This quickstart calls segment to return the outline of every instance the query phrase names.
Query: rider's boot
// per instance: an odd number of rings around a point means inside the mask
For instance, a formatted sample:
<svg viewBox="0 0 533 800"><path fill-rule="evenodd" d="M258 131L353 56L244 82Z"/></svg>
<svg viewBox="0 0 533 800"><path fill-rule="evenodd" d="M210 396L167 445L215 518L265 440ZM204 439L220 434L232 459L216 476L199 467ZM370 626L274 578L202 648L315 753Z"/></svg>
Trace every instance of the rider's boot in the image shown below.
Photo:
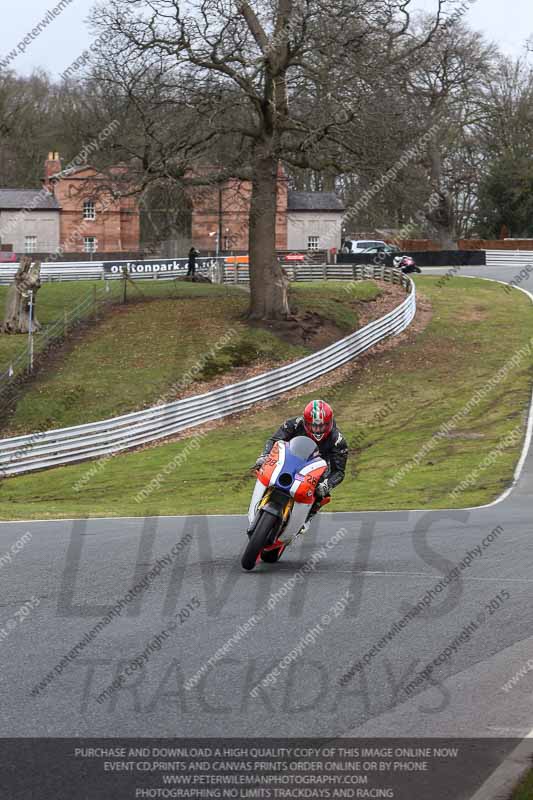
<svg viewBox="0 0 533 800"><path fill-rule="evenodd" d="M303 535L309 530L311 523L318 512L320 508L320 504L315 502L312 507L310 511L306 521L302 526L297 535L298 536Z"/></svg>

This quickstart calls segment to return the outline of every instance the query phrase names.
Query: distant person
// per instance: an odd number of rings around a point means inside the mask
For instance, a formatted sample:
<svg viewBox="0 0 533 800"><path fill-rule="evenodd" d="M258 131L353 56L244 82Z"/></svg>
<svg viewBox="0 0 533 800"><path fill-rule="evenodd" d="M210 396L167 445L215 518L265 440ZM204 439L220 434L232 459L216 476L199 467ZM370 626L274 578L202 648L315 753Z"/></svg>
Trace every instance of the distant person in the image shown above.
<svg viewBox="0 0 533 800"><path fill-rule="evenodd" d="M188 256L188 268L187 277L191 275L194 280L196 268L196 259L200 256L200 252L193 247L191 247Z"/></svg>

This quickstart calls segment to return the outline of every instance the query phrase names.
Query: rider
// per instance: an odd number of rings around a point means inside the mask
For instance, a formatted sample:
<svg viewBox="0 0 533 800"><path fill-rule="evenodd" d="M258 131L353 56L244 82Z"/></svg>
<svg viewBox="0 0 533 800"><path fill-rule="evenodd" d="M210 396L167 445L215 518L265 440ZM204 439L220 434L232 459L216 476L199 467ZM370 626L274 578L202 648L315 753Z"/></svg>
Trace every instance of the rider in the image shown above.
<svg viewBox="0 0 533 800"><path fill-rule="evenodd" d="M321 500L330 495L332 489L339 485L345 478L345 469L348 456L348 447L346 441L336 426L332 408L329 404L321 400L314 400L307 405L302 416L288 419L266 443L262 455L257 459L254 469L260 469L273 446L276 441L288 441L297 436L307 436L316 442L320 455L328 463L328 468L322 477L315 490L316 499L304 528L308 530L310 518L315 515L320 507Z"/></svg>

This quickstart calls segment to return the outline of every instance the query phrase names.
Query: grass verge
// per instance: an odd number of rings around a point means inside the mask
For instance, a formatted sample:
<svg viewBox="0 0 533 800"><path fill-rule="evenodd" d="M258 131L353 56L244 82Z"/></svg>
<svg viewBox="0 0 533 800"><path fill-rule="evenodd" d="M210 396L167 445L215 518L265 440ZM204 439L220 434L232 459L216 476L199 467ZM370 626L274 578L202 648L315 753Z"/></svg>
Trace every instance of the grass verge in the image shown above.
<svg viewBox="0 0 533 800"><path fill-rule="evenodd" d="M531 800L533 797L533 768L523 779L517 787L514 792L510 800Z"/></svg>
<svg viewBox="0 0 533 800"><path fill-rule="evenodd" d="M63 320L65 312L72 314L84 301L91 300L96 296L114 302L121 302L123 297L122 281L113 280L105 283L101 280L94 281L45 282L37 294L36 316L43 327L42 333L46 333L47 328L56 322ZM131 300L165 298L174 293L172 282L159 280L127 285L127 297ZM0 334L0 373L2 373L16 357L20 353L26 349L28 342L27 334L14 335ZM0 285L0 318L2 320L9 287ZM34 338L34 348L36 354L40 352L43 337L37 334ZM89 303L81 318L90 318L95 310L93 304Z"/></svg>
<svg viewBox="0 0 533 800"><path fill-rule="evenodd" d="M355 510L460 507L478 505L496 498L510 482L521 447L533 376L533 310L527 297L518 292L507 294L500 285L477 279L455 279L439 289L435 278L421 276L416 283L433 304L432 323L413 340L359 361L348 379L327 388L311 388L294 397L233 420L209 432L197 450L184 440L113 458L106 463L84 464L6 480L0 486L0 519L162 514L245 513L254 481L248 471L266 439L284 418L297 414L308 400L319 394L333 403L339 425L349 442L351 453L345 482L335 491L331 510ZM438 439L427 453L423 449L441 425L457 415L503 367L506 377L495 384L446 435ZM473 483L453 499L450 493L477 470ZM415 459L417 463L393 485L401 467ZM528 349L513 367L509 360L523 347ZM172 468L188 446L188 455L180 469ZM520 434L506 446L501 446L515 430ZM144 489L150 489L139 503L135 499ZM491 468L481 467L492 454Z"/></svg>
<svg viewBox="0 0 533 800"><path fill-rule="evenodd" d="M217 286L170 281L152 281L127 287L131 301L128 305L113 305L104 315L102 320L85 329L72 332L68 341L44 363L33 380L26 386L13 414L3 423L3 437L29 432L86 423L126 413L178 397L180 391L168 389L178 384L203 355L213 350L213 354L202 364L194 379L206 381L229 372L237 367L295 359L309 353L310 349L296 339L293 343L281 339L276 332L249 326L244 318L249 299L242 290L229 286ZM381 291L375 283L365 282L357 285L357 294L349 298L336 283L328 284L319 295L305 284L292 289L295 302L305 308L310 306L338 328L337 336L358 326L357 303L374 299ZM46 320L91 290L92 284L46 284L39 294L39 314ZM117 301L121 291L118 281L110 285ZM18 338L3 335L0 340Z"/></svg>

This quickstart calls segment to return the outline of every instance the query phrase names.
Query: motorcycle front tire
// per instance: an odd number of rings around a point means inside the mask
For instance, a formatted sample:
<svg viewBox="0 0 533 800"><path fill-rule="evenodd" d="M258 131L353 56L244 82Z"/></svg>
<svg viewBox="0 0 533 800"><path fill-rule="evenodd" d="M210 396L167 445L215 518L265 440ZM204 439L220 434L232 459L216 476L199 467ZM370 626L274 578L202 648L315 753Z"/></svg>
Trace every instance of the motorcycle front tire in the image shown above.
<svg viewBox="0 0 533 800"><path fill-rule="evenodd" d="M266 563L274 563L278 562L286 547L281 545L275 549L270 550L261 552L261 560Z"/></svg>
<svg viewBox="0 0 533 800"><path fill-rule="evenodd" d="M245 570L250 571L254 568L258 558L264 547L271 543L272 534L278 523L278 518L267 512L263 511L245 550L241 560L241 565Z"/></svg>

